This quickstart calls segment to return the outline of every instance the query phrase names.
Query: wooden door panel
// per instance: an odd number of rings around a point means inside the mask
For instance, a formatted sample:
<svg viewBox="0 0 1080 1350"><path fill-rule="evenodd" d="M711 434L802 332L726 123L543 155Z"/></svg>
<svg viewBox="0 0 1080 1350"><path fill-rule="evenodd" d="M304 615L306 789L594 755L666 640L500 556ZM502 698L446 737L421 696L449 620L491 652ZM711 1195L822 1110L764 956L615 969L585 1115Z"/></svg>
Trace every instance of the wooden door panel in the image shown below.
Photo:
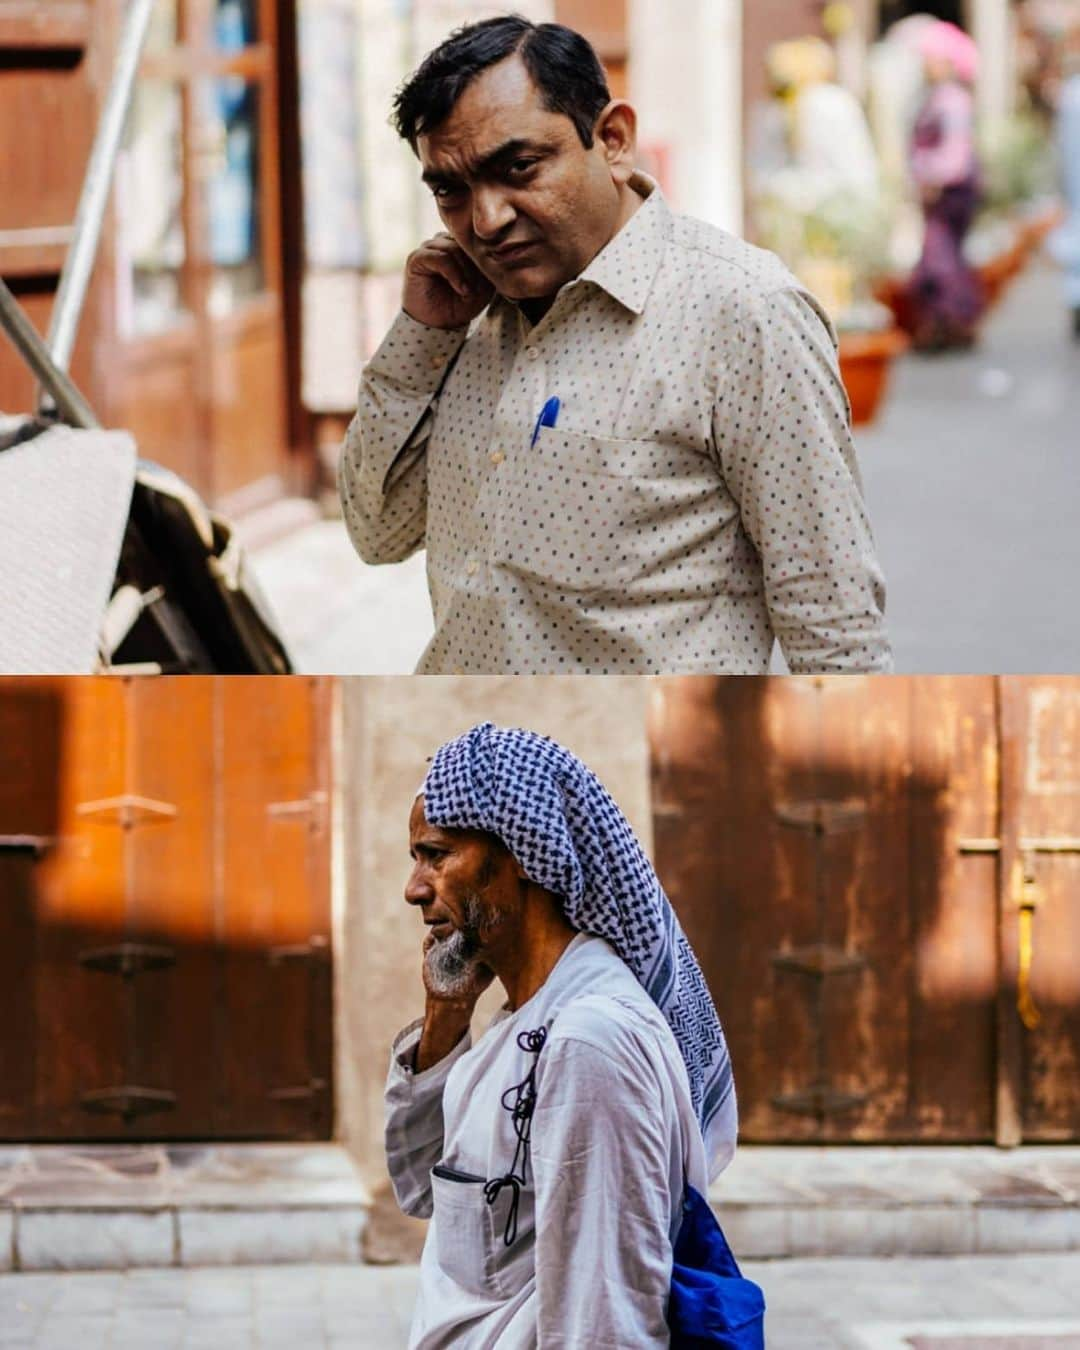
<svg viewBox="0 0 1080 1350"><path fill-rule="evenodd" d="M137 825L129 831L129 901L126 934L155 948L172 964L151 967L128 982L133 1015L139 1027L128 1065L129 1081L173 1096L173 1103L145 1124L172 1137L188 1137L204 1129L225 1086L220 1080L215 998L220 977L219 912L221 902L216 871L218 800L219 731L214 681L185 678L142 679L131 684L131 783L142 804Z"/></svg>
<svg viewBox="0 0 1080 1350"><path fill-rule="evenodd" d="M100 698L91 698L91 681L0 680L0 833L40 836L41 853L6 865L2 944L20 975L0 996L14 1000L0 1024L6 1030L4 1062L20 1061L15 1077L29 1092L0 1111L0 1128L15 1135L95 1137L104 1132L103 1120L84 1109L85 1094L99 1085L95 1072L119 1073L127 1031L124 1005L86 962L86 957L113 938L124 907L124 868L120 844L102 831L100 805L115 797L121 786L125 753L122 685L109 686Z"/></svg>
<svg viewBox="0 0 1080 1350"><path fill-rule="evenodd" d="M234 497L244 489L254 497L261 482L265 491L275 482L280 493L286 439L284 394L284 346L280 305L276 296L263 298L254 314L216 325L213 360L210 424L212 441L218 452L215 497Z"/></svg>
<svg viewBox="0 0 1080 1350"><path fill-rule="evenodd" d="M1026 1141L1074 1140L1080 1132L1080 681L1067 677L1010 677L1002 680L1003 730L1009 752L1003 795L1008 815L1003 841L1003 861L1007 862L1002 909L1008 978L1003 994L1003 1008L1019 1041L1019 1095L1021 1133ZM1019 876L1025 870L1034 881L1030 990L1034 1016L1023 1026L1018 995Z"/></svg>
<svg viewBox="0 0 1080 1350"><path fill-rule="evenodd" d="M994 854L969 849L973 843L997 834L999 764L994 680L989 676L911 680L910 757L910 908L914 915L909 1070L913 1135L917 1138L989 1139L993 1137L995 1053L994 1001L997 976L996 918L997 862Z"/></svg>
<svg viewBox="0 0 1080 1350"><path fill-rule="evenodd" d="M784 680L662 680L652 723L657 865L704 967L729 1038L739 1087L742 1137L751 1140L985 1139L992 1136L996 872L983 855L959 855L960 832L993 833L996 807L994 684L988 680Z"/></svg>
<svg viewBox="0 0 1080 1350"><path fill-rule="evenodd" d="M129 354L116 381L116 403L112 411L113 421L131 432L141 455L181 475L198 493L211 495L211 443L208 436L198 348L199 336L195 323L185 323L165 337L145 337Z"/></svg>
<svg viewBox="0 0 1080 1350"><path fill-rule="evenodd" d="M304 679L258 681L258 698L238 680L222 682L223 773L231 788L223 807L227 845L223 861L223 884L227 895L223 995L226 1067L230 1088L228 1118L219 1122L222 1132L244 1135L259 1121L262 1134L312 1138L329 1129L331 1108L328 1025L329 932L327 854L329 839L329 803L325 745L329 735L327 694L320 682ZM267 1043L266 1026L276 1027L272 1043Z"/></svg>
<svg viewBox="0 0 1080 1350"><path fill-rule="evenodd" d="M331 1122L328 773L328 686L319 680L190 679L0 681L0 836L46 839L43 855L0 846L0 1064L0 1139L132 1139L257 1136L288 1138L327 1137ZM315 960L297 955L316 936Z"/></svg>

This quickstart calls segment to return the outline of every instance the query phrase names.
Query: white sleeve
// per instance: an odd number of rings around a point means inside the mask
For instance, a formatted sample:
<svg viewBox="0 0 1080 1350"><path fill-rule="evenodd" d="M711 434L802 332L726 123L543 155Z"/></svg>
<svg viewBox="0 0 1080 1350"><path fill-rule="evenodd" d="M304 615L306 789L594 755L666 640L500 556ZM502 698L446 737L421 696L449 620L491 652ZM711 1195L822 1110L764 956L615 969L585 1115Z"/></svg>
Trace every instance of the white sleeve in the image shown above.
<svg viewBox="0 0 1080 1350"><path fill-rule="evenodd" d="M468 1032L442 1060L418 1073L412 1068L423 1025L422 1019L417 1019L398 1034L393 1044L384 1100L385 1116L385 1144L388 1170L399 1206L406 1214L421 1218L431 1217L433 1205L429 1171L442 1157L444 1132L442 1101L446 1080L454 1064L470 1048L471 1040Z"/></svg>
<svg viewBox="0 0 1080 1350"><path fill-rule="evenodd" d="M646 1066L571 1037L558 1036L544 1047L531 1135L531 1157L536 1207L536 1266L538 1346L548 1350L625 1350L627 1346L659 1347L669 1345L666 1311L672 1265L671 1129L658 1081Z"/></svg>

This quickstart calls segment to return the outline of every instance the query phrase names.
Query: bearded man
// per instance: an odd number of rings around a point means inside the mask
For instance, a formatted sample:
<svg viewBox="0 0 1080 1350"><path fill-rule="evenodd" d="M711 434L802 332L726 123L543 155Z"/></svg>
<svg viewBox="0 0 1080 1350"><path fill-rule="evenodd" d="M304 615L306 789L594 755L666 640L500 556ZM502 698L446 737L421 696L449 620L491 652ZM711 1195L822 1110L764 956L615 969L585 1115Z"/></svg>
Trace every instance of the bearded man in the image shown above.
<svg viewBox="0 0 1080 1350"><path fill-rule="evenodd" d="M395 123L418 157L446 230L423 243L407 260L401 310L364 372L339 468L343 515L354 545L367 563L394 563L425 547L435 628L418 673L765 673L777 638L792 672L888 671L892 660L884 626L884 588L865 511L832 325L817 303L775 257L701 221L672 213L656 184L635 167L636 117L628 102L611 98L599 59L584 38L565 27L506 16L467 26L430 54L396 97Z"/></svg>
<svg viewBox="0 0 1080 1350"><path fill-rule="evenodd" d="M424 1014L395 1039L386 1091L386 1151L395 1194L406 1214L432 1218L422 1255L420 1290L409 1343L413 1350L525 1350L539 1345L579 1348L667 1346L673 1255L689 1187L700 1195L735 1153L736 1103L727 1046L700 969L661 886L623 814L593 774L563 746L526 730L500 730L486 722L438 750L410 815L410 851L415 863L404 893L428 926L423 958ZM507 1000L475 1045L468 1030L478 996L497 977Z"/></svg>

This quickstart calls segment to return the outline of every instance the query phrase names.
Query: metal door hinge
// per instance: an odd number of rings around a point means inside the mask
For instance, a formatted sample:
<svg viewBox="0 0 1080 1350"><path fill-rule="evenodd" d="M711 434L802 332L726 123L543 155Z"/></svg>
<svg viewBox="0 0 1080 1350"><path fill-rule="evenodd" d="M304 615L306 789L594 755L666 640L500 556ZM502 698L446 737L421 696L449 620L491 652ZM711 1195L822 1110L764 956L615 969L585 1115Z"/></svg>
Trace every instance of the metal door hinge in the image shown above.
<svg viewBox="0 0 1080 1350"><path fill-rule="evenodd" d="M312 1078L308 1083L294 1086L272 1089L266 1095L272 1100L285 1102L292 1101L309 1101L325 1092L328 1086L327 1081L321 1078Z"/></svg>
<svg viewBox="0 0 1080 1350"><path fill-rule="evenodd" d="M128 1125L143 1116L175 1109L177 1101L176 1094L170 1091L143 1087L135 1085L123 1085L91 1091L83 1094L80 1100L81 1107L90 1114L119 1115Z"/></svg>
<svg viewBox="0 0 1080 1350"><path fill-rule="evenodd" d="M1022 837L1017 840L1017 849L1020 853L1043 854L1071 854L1080 853L1080 836L1047 836L1045 837ZM1002 840L997 837L964 837L957 840L957 850L963 854L999 853L1002 848Z"/></svg>
<svg viewBox="0 0 1080 1350"><path fill-rule="evenodd" d="M177 817L178 809L175 804L148 798L133 794L123 794L115 797L80 803L76 808L76 814L127 830L141 825L162 823Z"/></svg>
<svg viewBox="0 0 1080 1350"><path fill-rule="evenodd" d="M804 1089L790 1093L774 1095L771 1099L773 1106L779 1110L800 1115L823 1117L853 1111L863 1106L869 1099L869 1093L844 1092L822 1083L815 1083Z"/></svg>
<svg viewBox="0 0 1080 1350"><path fill-rule="evenodd" d="M322 820L328 803L328 794L324 791L316 791L302 798L267 803L266 814L272 819L284 820L293 819L311 819L315 824Z"/></svg>
<svg viewBox="0 0 1080 1350"><path fill-rule="evenodd" d="M174 949L164 946L133 942L123 942L115 945L80 952L76 960L83 966L106 973L119 975L125 979L131 979L137 974L165 969L174 965L176 961L176 953Z"/></svg>
<svg viewBox="0 0 1080 1350"><path fill-rule="evenodd" d="M329 941L324 935L313 935L307 943L289 944L272 947L267 950L268 961L272 965L277 965L292 961L303 960L308 960L321 955L328 949Z"/></svg>
<svg viewBox="0 0 1080 1350"><path fill-rule="evenodd" d="M26 834L0 834L0 853L30 854L35 858L40 858L55 842L55 836L46 836Z"/></svg>
<svg viewBox="0 0 1080 1350"><path fill-rule="evenodd" d="M770 958L773 966L819 977L858 971L866 967L868 958L857 952L849 952L825 943L816 943L788 951L774 952Z"/></svg>
<svg viewBox="0 0 1080 1350"><path fill-rule="evenodd" d="M810 831L820 835L834 834L855 829L862 825L867 815L866 801L859 798L842 799L810 798L802 800L781 802L776 805L775 813L780 823L788 827Z"/></svg>

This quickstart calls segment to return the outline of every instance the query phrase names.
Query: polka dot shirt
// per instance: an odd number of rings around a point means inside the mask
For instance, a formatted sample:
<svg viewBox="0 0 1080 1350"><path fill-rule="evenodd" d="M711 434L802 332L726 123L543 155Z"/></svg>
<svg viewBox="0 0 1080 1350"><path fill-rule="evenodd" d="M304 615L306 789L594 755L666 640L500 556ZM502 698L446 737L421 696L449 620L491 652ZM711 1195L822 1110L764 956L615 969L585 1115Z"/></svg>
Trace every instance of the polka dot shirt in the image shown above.
<svg viewBox="0 0 1080 1350"><path fill-rule="evenodd" d="M468 331L430 329L401 312L364 372L341 460L340 485L347 528L362 559L376 564L400 561L425 545L435 630L417 673L765 673L776 638L793 672L887 671L892 661L883 622L884 589L864 505L832 329L820 308L775 257L702 222L672 213L652 181L638 174L631 183L647 199L534 328L514 304L498 297ZM541 409L554 396L561 401L556 423L534 432Z"/></svg>

